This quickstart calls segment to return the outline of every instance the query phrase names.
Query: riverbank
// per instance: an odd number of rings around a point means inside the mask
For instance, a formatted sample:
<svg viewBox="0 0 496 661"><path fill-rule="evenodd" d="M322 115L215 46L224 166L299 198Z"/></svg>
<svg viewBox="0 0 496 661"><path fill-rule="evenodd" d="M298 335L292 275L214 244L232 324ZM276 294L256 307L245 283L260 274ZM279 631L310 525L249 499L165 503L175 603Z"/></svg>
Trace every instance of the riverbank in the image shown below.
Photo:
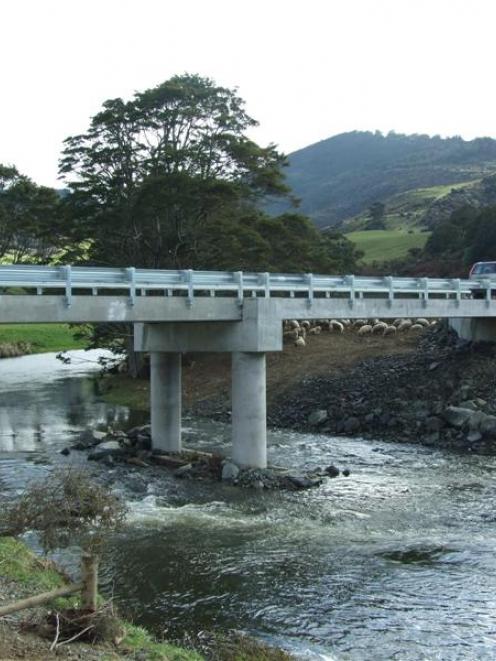
<svg viewBox="0 0 496 661"><path fill-rule="evenodd" d="M37 353L65 351L84 348L85 343L74 337L76 330L65 324L1 324L0 329L0 358L8 358Z"/></svg>
<svg viewBox="0 0 496 661"><path fill-rule="evenodd" d="M28 659L32 661L48 661L52 659L84 659L88 661L108 661L124 659L142 659L161 661L205 661L209 659L228 661L239 659L246 661L291 661L291 657L283 651L268 647L250 638L237 634L223 636L215 635L208 637L201 643L202 650L190 649L166 642L157 641L147 630L119 618L116 625L119 629L118 641L90 644L74 642L51 649L53 641L42 635L48 612L55 612L77 605L76 598L57 598L46 607L39 607L22 611L0 619L0 659ZM67 577L51 562L40 559L22 542L12 538L0 537L0 606L40 593L60 587L67 583Z"/></svg>
<svg viewBox="0 0 496 661"><path fill-rule="evenodd" d="M175 661L202 661L203 656L192 650L183 649L167 643L155 641L147 631L123 620L119 621L122 639L117 647L113 642L93 644L88 644L76 642L58 647L55 651L50 649L53 641L41 636L38 632L43 630L43 623L49 611L56 611L72 606L76 603L74 598L58 598L46 608L42 607L22 611L0 620L0 659L28 659L32 661L43 661L51 659L84 659L89 661L133 658L160 659ZM51 563L42 561L20 541L10 538L0 538L0 605L11 603L37 593L51 590L63 586L68 579Z"/></svg>
<svg viewBox="0 0 496 661"><path fill-rule="evenodd" d="M267 378L268 420L270 426L305 432L387 439L484 454L496 454L496 351L491 345L462 342L445 325L441 324L418 334L399 334L395 337L358 336L354 333L324 334L314 337L304 349L288 346L281 354L268 355ZM189 365L184 368L184 408L193 414L229 421L230 401L230 356L193 356ZM147 381L134 381L124 376L107 382L105 396L110 401L122 403L136 409L147 410L149 405L149 390Z"/></svg>

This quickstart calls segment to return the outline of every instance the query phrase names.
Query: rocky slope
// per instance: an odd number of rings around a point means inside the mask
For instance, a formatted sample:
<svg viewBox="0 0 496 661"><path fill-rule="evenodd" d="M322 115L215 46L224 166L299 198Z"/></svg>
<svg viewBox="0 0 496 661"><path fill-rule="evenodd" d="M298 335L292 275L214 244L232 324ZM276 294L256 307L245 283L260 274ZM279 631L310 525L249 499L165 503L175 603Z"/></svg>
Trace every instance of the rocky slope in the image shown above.
<svg viewBox="0 0 496 661"><path fill-rule="evenodd" d="M443 325L433 330L427 331L413 352L367 359L348 370L306 380L273 404L270 411L270 424L305 431L351 436L355 435L408 442L414 442L486 454L496 454L496 348L491 345L473 344L461 341Z"/></svg>

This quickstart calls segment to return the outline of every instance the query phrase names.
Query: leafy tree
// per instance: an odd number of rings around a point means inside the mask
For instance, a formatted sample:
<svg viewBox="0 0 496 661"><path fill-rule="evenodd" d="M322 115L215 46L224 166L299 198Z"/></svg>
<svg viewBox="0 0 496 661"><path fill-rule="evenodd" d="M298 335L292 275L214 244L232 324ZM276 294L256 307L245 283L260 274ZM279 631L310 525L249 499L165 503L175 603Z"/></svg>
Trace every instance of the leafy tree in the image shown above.
<svg viewBox="0 0 496 661"><path fill-rule="evenodd" d="M261 147L247 137L246 131L257 124L246 112L243 101L231 90L215 85L213 81L192 74L174 77L157 87L135 95L131 101L116 99L106 101L101 112L94 117L87 133L66 139L60 172L69 179L71 210L75 217L74 236L79 239L91 239L90 258L97 263L116 263L155 268L175 268L194 267L204 259L197 248L211 222L230 222L238 215L243 204L253 203L264 194L287 194L281 169L286 159L272 145Z"/></svg>
<svg viewBox="0 0 496 661"><path fill-rule="evenodd" d="M380 202L375 202L369 207L368 214L368 220L365 229L370 230L381 229L385 229L385 215L386 207L384 203Z"/></svg>
<svg viewBox="0 0 496 661"><path fill-rule="evenodd" d="M60 199L55 190L42 186L38 186L27 177L19 173L15 167L0 165L0 258L7 257L13 263L40 261L47 261L56 249L58 241L57 237L60 224Z"/></svg>

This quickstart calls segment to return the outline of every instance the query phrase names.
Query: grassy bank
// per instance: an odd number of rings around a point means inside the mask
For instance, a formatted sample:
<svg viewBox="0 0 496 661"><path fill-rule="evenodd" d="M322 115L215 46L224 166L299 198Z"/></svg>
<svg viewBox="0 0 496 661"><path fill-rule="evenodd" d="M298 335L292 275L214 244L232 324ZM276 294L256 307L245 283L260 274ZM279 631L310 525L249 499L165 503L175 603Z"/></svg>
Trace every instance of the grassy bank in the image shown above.
<svg viewBox="0 0 496 661"><path fill-rule="evenodd" d="M75 339L74 334L77 332L75 328L71 329L68 324L0 324L0 346L25 346L26 350L22 353L40 353L62 351L74 349L79 349L84 347L84 342Z"/></svg>
<svg viewBox="0 0 496 661"><path fill-rule="evenodd" d="M8 658L53 659L65 658L64 649L71 655L76 650L80 658L125 659L141 658L168 661L202 661L203 657L197 652L154 640L149 632L126 621L121 622L124 638L118 647L110 644L94 645L79 643L58 650L52 654L49 650L51 641L38 637L33 633L21 632L13 621L0 622L0 649L3 654L8 652ZM0 538L0 578L3 585L1 602L7 603L26 596L54 589L65 584L67 579L52 565L43 562L20 541L10 538ZM75 598L67 599L60 598L48 606L53 610L66 608L75 604ZM21 617L26 617L31 611L20 611Z"/></svg>

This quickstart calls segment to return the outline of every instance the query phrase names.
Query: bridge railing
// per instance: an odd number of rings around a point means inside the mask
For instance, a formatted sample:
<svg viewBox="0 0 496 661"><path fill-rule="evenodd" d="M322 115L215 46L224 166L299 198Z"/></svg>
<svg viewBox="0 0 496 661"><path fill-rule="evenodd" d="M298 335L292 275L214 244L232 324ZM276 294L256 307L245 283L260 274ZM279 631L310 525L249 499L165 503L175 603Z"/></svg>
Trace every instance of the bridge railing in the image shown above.
<svg viewBox="0 0 496 661"><path fill-rule="evenodd" d="M126 268L13 265L1 265L0 270L0 292L20 294L34 290L38 295L63 290L69 300L73 294L89 293L93 295L105 294L110 290L124 290L133 301L135 296L160 291L167 295L182 294L192 300L195 295L221 295L229 292L241 299L247 296L304 296L310 298L317 296L346 296L351 298L372 296L399 297L453 297L458 298L470 296L474 290L485 290L488 301L491 296L491 286L496 287L490 280L393 277L332 276L315 274L293 274L176 270L161 270Z"/></svg>

